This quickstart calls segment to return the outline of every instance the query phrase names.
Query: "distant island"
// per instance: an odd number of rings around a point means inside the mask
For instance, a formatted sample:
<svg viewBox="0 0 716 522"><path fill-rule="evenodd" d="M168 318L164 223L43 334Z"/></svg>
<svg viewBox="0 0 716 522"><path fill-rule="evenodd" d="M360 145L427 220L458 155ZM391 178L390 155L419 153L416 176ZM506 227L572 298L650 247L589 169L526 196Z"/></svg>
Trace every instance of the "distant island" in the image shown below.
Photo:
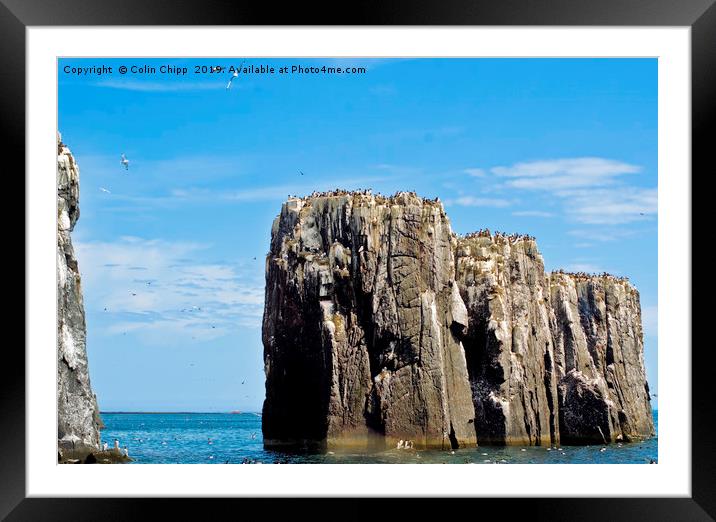
<svg viewBox="0 0 716 522"><path fill-rule="evenodd" d="M645 373L639 292L625 278L558 271L547 274L534 237L480 231L462 237L454 234L440 199L426 200L409 191L385 197L368 191L336 191L288 198L273 224L267 264L263 334L266 389L262 426L265 448L291 447L379 449L402 447L453 449L480 445L518 445L599 444L645 439L655 434Z"/></svg>

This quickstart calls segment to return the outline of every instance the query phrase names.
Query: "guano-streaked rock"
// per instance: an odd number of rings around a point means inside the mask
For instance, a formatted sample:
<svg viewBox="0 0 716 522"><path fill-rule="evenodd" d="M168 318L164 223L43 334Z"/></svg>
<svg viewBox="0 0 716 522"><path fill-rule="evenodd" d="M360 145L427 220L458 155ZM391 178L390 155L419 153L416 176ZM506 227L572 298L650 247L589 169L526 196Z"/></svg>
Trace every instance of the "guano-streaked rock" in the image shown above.
<svg viewBox="0 0 716 522"><path fill-rule="evenodd" d="M442 205L407 192L388 197L337 191L303 198L289 198L273 224L270 250L266 262L266 293L263 326L266 396L263 411L265 446L394 448L398 440L413 440L416 448L452 448L488 444L550 445L604 443L648 438L654 434L644 363L639 294L626 280L606 275L547 273L533 237L482 232L460 237L453 234Z"/></svg>
<svg viewBox="0 0 716 522"><path fill-rule="evenodd" d="M641 439L654 434L649 391L645 373L639 292L626 280L608 275L595 276L555 272L550 276L550 299L555 317L554 333L557 371L559 379L559 415L563 443L600 443Z"/></svg>
<svg viewBox="0 0 716 522"><path fill-rule="evenodd" d="M339 193L287 201L273 225L270 253L267 258L266 297L263 332L266 379L266 398L263 410L263 430L266 446L282 445L392 447L400 440L412 440L416 448L475 446L474 413L464 351L458 334L467 327L467 315L454 280L453 235L442 205L404 192L388 199L363 193Z"/></svg>
<svg viewBox="0 0 716 522"><path fill-rule="evenodd" d="M493 235L483 232L460 238L457 244L456 278L469 313L470 324L464 343L467 356L476 413L476 428L479 443L495 444L547 445L559 441L559 426L555 417L557 392L554 370L554 350L550 325L549 288L545 277L543 260L533 239L522 236Z"/></svg>
<svg viewBox="0 0 716 522"><path fill-rule="evenodd" d="M69 149L62 143L58 132L57 181L57 291L58 319L57 328L58 340L57 351L58 449L61 461L76 460L82 461L90 454L99 450L100 444L99 428L101 424L96 398L91 389L87 358L85 316L79 270L71 239L71 233L79 216L79 170Z"/></svg>

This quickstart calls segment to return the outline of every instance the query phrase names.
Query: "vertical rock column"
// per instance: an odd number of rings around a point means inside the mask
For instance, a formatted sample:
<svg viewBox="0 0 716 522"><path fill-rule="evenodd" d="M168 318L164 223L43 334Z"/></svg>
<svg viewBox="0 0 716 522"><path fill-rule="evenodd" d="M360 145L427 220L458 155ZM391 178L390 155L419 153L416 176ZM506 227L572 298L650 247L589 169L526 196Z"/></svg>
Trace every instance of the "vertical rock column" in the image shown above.
<svg viewBox="0 0 716 522"><path fill-rule="evenodd" d="M267 258L266 300L263 324L264 357L267 382L263 416L264 443L269 447L283 444L328 447L394 447L399 440L413 440L415 447L449 448L475 445L474 415L465 356L460 337L467 326L467 313L454 280L453 236L441 203L424 200L408 192L390 198L341 191L302 199L294 198L285 203L272 228L271 251Z"/></svg>
<svg viewBox="0 0 716 522"><path fill-rule="evenodd" d="M533 239L523 236L507 236L483 231L460 238L457 247L456 278L471 321L464 341L476 413L477 442L491 444L547 445L559 441L559 425L557 419L557 395L548 288L545 278L543 260Z"/></svg>
<svg viewBox="0 0 716 522"><path fill-rule="evenodd" d="M79 170L69 149L62 144L58 133L57 180L57 294L58 314L57 318L58 338L57 354L58 446L62 459L82 459L90 453L99 450L100 439L99 432L100 421L96 398L91 388L87 362L85 317L78 264L74 252L71 239L71 232L79 216Z"/></svg>
<svg viewBox="0 0 716 522"><path fill-rule="evenodd" d="M554 334L559 386L560 428L564 444L603 443L641 439L655 435L644 361L640 305L638 292L628 281L608 275L597 276L556 272L550 275L551 303L555 315Z"/></svg>

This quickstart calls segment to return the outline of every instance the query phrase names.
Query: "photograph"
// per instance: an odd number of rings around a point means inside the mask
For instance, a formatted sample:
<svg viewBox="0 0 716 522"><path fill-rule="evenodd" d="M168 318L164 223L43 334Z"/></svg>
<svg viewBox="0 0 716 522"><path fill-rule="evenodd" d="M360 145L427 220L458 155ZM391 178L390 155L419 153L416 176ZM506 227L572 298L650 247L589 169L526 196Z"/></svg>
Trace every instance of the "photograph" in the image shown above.
<svg viewBox="0 0 716 522"><path fill-rule="evenodd" d="M56 172L57 464L659 464L658 422L659 286L660 163L659 134L660 59L656 57L438 57L314 56L160 57L57 56Z"/></svg>

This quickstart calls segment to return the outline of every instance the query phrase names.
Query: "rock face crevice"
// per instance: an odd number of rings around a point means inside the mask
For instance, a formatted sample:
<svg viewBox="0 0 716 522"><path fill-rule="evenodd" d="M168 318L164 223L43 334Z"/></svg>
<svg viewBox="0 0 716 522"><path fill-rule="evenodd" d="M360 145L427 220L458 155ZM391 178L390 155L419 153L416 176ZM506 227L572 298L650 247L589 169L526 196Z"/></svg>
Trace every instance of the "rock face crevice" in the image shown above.
<svg viewBox="0 0 716 522"><path fill-rule="evenodd" d="M61 461L72 460L83 461L88 455L100 449L99 429L101 425L96 398L91 388L87 360L85 315L79 270L71 239L71 233L79 217L79 169L69 149L62 143L58 133L57 180L57 304L58 308L57 327L58 341L57 352L58 448Z"/></svg>
<svg viewBox="0 0 716 522"><path fill-rule="evenodd" d="M440 202L422 199L413 193L399 193L391 197L341 191L288 199L273 224L270 251L266 260L266 290L263 329L266 395L262 416L265 446L393 448L400 440L411 440L416 448L451 448L490 444L541 445L629 440L654 434L644 367L638 292L626 281L614 277L546 272L534 238L480 232L457 238Z"/></svg>

